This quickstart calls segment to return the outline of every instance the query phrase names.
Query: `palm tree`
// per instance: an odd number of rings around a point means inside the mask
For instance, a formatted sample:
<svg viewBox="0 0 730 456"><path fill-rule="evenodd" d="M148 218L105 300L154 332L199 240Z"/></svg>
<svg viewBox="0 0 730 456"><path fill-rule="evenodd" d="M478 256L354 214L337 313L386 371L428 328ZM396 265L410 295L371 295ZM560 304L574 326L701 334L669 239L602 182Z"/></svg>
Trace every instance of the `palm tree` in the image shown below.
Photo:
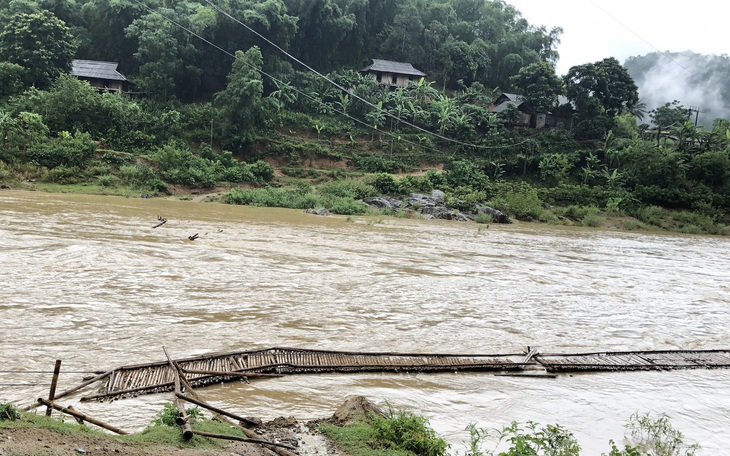
<svg viewBox="0 0 730 456"><path fill-rule="evenodd" d="M644 119L647 113L646 105L643 99L639 99L638 102L628 109L628 112L637 118L641 121Z"/></svg>

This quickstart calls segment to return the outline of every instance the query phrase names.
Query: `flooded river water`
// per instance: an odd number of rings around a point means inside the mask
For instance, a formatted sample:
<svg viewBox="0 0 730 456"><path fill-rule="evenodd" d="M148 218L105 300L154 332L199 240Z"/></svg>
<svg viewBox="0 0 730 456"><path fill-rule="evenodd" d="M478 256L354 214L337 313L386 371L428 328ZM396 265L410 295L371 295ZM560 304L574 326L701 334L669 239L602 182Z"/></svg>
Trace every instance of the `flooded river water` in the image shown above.
<svg viewBox="0 0 730 456"><path fill-rule="evenodd" d="M730 348L730 240L726 238L616 232L520 225L482 227L469 223L398 219L319 217L292 210L241 207L184 201L2 191L0 195L0 316L0 400L25 405L47 392L55 359L63 360L60 390L77 385L86 372L164 359L163 345L175 356L278 346L361 351L481 353L520 353L530 346L545 352ZM621 440L625 422L633 412L667 413L688 438L704 445L701 454L718 454L730 447L730 375L728 369L562 375L555 379L498 377L488 373L427 374L305 375L215 386L203 391L207 399L245 416L317 418L329 415L348 395L363 394L377 402L389 401L394 407L411 407L429 418L435 429L452 443L452 453L464 453L465 427L473 422L484 428L500 428L513 420L560 424L574 432L588 455L609 451L608 439ZM121 428L138 431L171 399L168 393L100 404L86 402L76 407ZM159 216L168 218L167 224L152 230Z"/></svg>

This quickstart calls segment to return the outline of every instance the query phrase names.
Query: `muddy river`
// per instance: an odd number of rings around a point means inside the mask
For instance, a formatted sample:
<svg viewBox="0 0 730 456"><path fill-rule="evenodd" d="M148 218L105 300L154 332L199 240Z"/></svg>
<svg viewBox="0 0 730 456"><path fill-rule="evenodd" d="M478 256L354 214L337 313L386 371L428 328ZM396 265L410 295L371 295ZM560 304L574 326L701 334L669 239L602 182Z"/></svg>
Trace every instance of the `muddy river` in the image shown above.
<svg viewBox="0 0 730 456"><path fill-rule="evenodd" d="M55 359L63 360L60 391L80 383L86 373L127 364L164 360L163 345L175 356L278 346L363 351L483 353L520 353L528 346L554 352L655 349L730 349L730 238L571 229L521 224L485 227L470 223L382 218L319 217L292 210L242 207L171 200L0 191L0 400L25 405L47 392ZM391 374L294 376L215 386L203 391L207 399L245 416L317 418L329 415L348 395L361 394L396 407L411 407L428 418L435 429L452 444L452 453L464 453L465 428L470 422L486 428L500 428L513 420L560 424L576 433L587 455L609 451L608 439L621 441L626 421L633 412L667 413L688 438L704 445L700 454L718 454L730 447L730 385L729 369L563 375L555 379L501 377L486 373L432 374ZM129 431L142 429L170 398L169 393L105 403L77 404L77 409ZM169 221L153 230L159 216Z"/></svg>

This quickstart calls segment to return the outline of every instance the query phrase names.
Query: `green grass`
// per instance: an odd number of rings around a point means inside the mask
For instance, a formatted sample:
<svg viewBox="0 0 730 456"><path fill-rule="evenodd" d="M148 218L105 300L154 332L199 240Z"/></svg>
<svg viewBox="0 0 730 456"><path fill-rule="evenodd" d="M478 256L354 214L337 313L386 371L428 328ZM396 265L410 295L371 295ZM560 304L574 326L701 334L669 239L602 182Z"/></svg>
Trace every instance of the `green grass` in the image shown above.
<svg viewBox="0 0 730 456"><path fill-rule="evenodd" d="M374 448L373 444L375 440L375 430L371 425L362 423L344 427L340 427L329 424L321 424L318 429L339 446L350 456L412 456L415 454L405 450L389 448Z"/></svg>

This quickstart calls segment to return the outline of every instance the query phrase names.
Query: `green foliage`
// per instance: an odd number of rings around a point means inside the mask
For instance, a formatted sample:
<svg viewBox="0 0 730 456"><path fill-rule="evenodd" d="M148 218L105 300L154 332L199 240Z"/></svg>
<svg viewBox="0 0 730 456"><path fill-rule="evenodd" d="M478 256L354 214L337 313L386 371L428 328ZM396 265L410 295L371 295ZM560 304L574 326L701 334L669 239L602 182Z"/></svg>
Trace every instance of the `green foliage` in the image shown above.
<svg viewBox="0 0 730 456"><path fill-rule="evenodd" d="M69 167L81 167L85 166L96 150L96 146L88 133L77 133L72 136L66 135L51 139L43 143L32 146L29 150L30 158L42 166L50 168L54 168L62 166Z"/></svg>
<svg viewBox="0 0 730 456"><path fill-rule="evenodd" d="M700 444L688 444L685 440L682 432L674 428L668 416L664 414L660 414L656 419L647 413L642 415L636 412L630 418L626 428L629 434L630 439L637 449L653 456L693 456L700 448Z"/></svg>
<svg viewBox="0 0 730 456"><path fill-rule="evenodd" d="M12 95L15 95L21 92L25 86L25 81L28 77L26 68L17 64L9 62L0 62L0 101Z"/></svg>
<svg viewBox="0 0 730 456"><path fill-rule="evenodd" d="M501 186L498 190L498 195L492 199L491 206L503 212L511 217L524 221L530 221L538 219L543 212L542 203L535 188L524 182L517 184L506 184Z"/></svg>
<svg viewBox="0 0 730 456"><path fill-rule="evenodd" d="M399 187L398 183L396 179L392 174L384 173L379 173L373 176L371 185L380 193L390 195L397 194L399 191Z"/></svg>
<svg viewBox="0 0 730 456"><path fill-rule="evenodd" d="M511 446L506 452L501 452L498 456L576 456L580 454L580 446L572 433L558 425L548 425L541 428L535 422L527 422L524 428L514 421L510 426L505 427L500 435L501 439L508 442Z"/></svg>
<svg viewBox="0 0 730 456"><path fill-rule="evenodd" d="M0 35L0 59L22 66L28 70L29 84L43 88L48 86L61 74L67 72L71 69L71 61L77 48L66 24L55 16L52 12L44 10L39 12L30 14L22 13L12 16L5 25Z"/></svg>
<svg viewBox="0 0 730 456"><path fill-rule="evenodd" d="M360 199L371 196L375 196L377 192L376 188L362 180L352 179L344 179L342 180L336 180L323 184L318 187L319 192L324 195L331 195L337 197L346 197L356 199Z"/></svg>
<svg viewBox="0 0 730 456"><path fill-rule="evenodd" d="M280 207L298 209L308 209L325 208L333 213L345 215L354 215L366 213L366 206L352 198L327 195L322 195L312 192L310 187L305 188L299 187L286 187L280 188L266 187L258 189L235 189L224 195L223 200L230 204L246 205L264 207Z"/></svg>
<svg viewBox="0 0 730 456"><path fill-rule="evenodd" d="M386 417L373 416L372 424L374 431L374 443L375 447L402 449L423 456L442 456L446 454L447 444L443 439L437 437L435 431L430 427L427 419L404 410L395 411L391 408Z"/></svg>
<svg viewBox="0 0 730 456"><path fill-rule="evenodd" d="M180 417L180 413L177 407L174 403L167 403L158 414L157 418L151 421L152 426L162 426L177 427L178 425L176 421ZM202 412L198 406L186 409L186 413L192 419L191 424L203 417Z"/></svg>
<svg viewBox="0 0 730 456"><path fill-rule="evenodd" d="M10 403L0 403L0 421L12 421L19 420L21 417L20 411L16 408Z"/></svg>
<svg viewBox="0 0 730 456"><path fill-rule="evenodd" d="M540 112L547 112L558 105L558 96L563 94L563 85L561 79L556 75L554 66L548 62L540 61L526 66L520 69L518 73L510 79L512 85L534 108Z"/></svg>
<svg viewBox="0 0 730 456"><path fill-rule="evenodd" d="M483 171L479 169L471 162L464 160L454 160L449 162L445 165L443 174L448 185L453 188L462 187L470 187L476 190L488 190L490 186L490 182L488 177Z"/></svg>

